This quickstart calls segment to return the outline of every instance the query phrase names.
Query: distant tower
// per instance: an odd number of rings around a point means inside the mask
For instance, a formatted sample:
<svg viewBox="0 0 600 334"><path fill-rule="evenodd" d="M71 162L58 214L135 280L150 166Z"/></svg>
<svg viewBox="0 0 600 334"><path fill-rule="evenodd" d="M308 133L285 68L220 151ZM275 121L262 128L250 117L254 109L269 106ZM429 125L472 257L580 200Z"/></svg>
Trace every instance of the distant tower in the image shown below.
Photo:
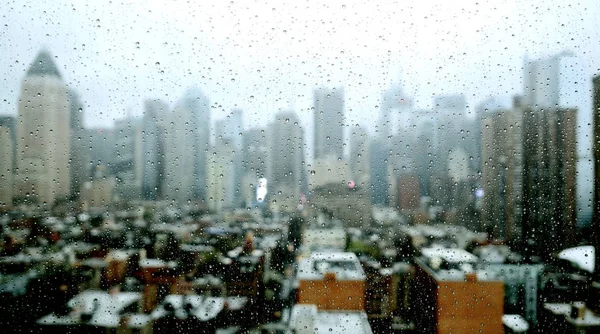
<svg viewBox="0 0 600 334"><path fill-rule="evenodd" d="M231 176L232 188L233 193L229 196L229 190L226 190L227 195L225 197L231 202L226 205L230 207L240 207L244 204L243 193L241 190L242 185L243 163L243 151L244 147L243 138L244 127L243 118L243 110L236 108L225 118L217 121L216 127L215 142L216 152L224 153L231 150L231 156L233 168Z"/></svg>
<svg viewBox="0 0 600 334"><path fill-rule="evenodd" d="M344 92L343 88L326 89L327 88L319 88L314 91L314 141L315 159L322 159L332 157L336 159L343 158L344 152L344 106Z"/></svg>
<svg viewBox="0 0 600 334"><path fill-rule="evenodd" d="M71 176L70 178L71 196L75 198L79 197L79 194L84 183L89 179L90 173L88 169L89 153L89 144L86 144L84 139L86 131L85 132L83 121L83 106L77 93L74 89L70 88L68 90L70 121L71 138L70 159Z"/></svg>
<svg viewBox="0 0 600 334"><path fill-rule="evenodd" d="M575 245L577 226L576 193L577 158L576 141L576 135L577 109L572 109L551 107L545 108L537 108L529 106L525 109L523 116L523 195L522 200L524 204L522 220L523 230L523 237L528 243L527 249L537 255L548 258L552 253Z"/></svg>
<svg viewBox="0 0 600 334"><path fill-rule="evenodd" d="M0 209L7 208L12 206L13 194L13 146L11 130L9 127L0 125Z"/></svg>
<svg viewBox="0 0 600 334"><path fill-rule="evenodd" d="M157 99L145 100L144 107L144 115L142 121L142 198L148 200L155 200L160 197L160 193L164 170L163 148L164 144L164 117L168 116L169 108L165 102Z"/></svg>
<svg viewBox="0 0 600 334"><path fill-rule="evenodd" d="M581 227L589 225L592 219L593 169L592 157L593 133L591 125L593 121L592 112L592 84L586 61L570 52L563 52L545 58L533 60L526 58L523 69L524 93L524 103L533 108L565 108L577 110L576 152L577 156L577 225Z"/></svg>
<svg viewBox="0 0 600 334"><path fill-rule="evenodd" d="M67 88L49 53L41 51L31 65L28 70L22 84L19 100L17 134L18 139L17 162L18 172L16 186L16 196L32 202L53 204L56 199L68 197L70 190L70 166L69 162L70 150L70 109Z"/></svg>
<svg viewBox="0 0 600 334"><path fill-rule="evenodd" d="M200 151L199 146L196 118L194 111L194 105L186 102L189 102L185 99L180 101L169 116L169 120L165 129L165 181L163 184L163 195L164 199L175 202L179 204L184 204L197 198L196 193L198 181L197 168L197 155ZM202 164L202 170L205 171L206 160Z"/></svg>
<svg viewBox="0 0 600 334"><path fill-rule="evenodd" d="M306 180L304 160L304 133L303 129L299 123L299 119L293 111L283 111L276 114L276 119L270 126L269 132L270 136L270 147L272 163L271 180L269 179L271 198L276 201L282 211L295 211L300 199L300 195L305 186Z"/></svg>
<svg viewBox="0 0 600 334"><path fill-rule="evenodd" d="M187 90L178 104L180 108L185 108L192 116L184 118L189 121L188 125L183 124L182 126L189 129L191 135L195 143L187 148L187 154L194 157L192 176L193 174L193 183L192 190L194 199L198 199L206 201L207 174L206 170L207 160L207 153L210 149L210 133L211 115L210 102L207 96L197 87L192 87ZM167 150L169 145L166 145Z"/></svg>

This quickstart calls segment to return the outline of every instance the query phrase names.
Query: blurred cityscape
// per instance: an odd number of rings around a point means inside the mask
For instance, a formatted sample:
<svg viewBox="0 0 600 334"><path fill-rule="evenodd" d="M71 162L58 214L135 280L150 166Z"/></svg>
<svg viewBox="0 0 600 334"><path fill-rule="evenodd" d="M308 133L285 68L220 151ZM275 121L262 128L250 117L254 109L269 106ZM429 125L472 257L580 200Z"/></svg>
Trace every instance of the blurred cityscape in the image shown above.
<svg viewBox="0 0 600 334"><path fill-rule="evenodd" d="M204 333L597 333L600 329L600 274L597 247L600 242L600 147L592 147L600 133L600 77L584 77L576 55L566 52L540 59L523 59L523 94L516 96L492 97L480 103L469 117L465 95L435 95L432 110L418 110L399 84L382 91L379 108L368 113L379 120L374 135L360 125L345 122L345 87L324 87L313 90L314 132L306 133L294 109L281 109L266 128L246 128L244 109L233 109L225 118L212 122L210 97L197 87L188 88L174 105L158 99L145 100L143 116L118 119L112 128L84 128L85 108L77 92L66 84L51 52L43 49L35 57L22 80L17 115L0 117L0 287L1 327L13 332ZM586 134L579 125L582 115L594 115L594 134ZM314 153L311 163L305 158L308 141Z"/></svg>

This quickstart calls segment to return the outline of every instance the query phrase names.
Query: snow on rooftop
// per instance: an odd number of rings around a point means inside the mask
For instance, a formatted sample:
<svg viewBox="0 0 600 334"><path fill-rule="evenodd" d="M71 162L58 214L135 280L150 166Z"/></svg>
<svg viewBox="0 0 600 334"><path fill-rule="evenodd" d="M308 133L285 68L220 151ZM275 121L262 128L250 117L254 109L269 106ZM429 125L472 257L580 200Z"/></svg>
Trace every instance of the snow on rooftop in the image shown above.
<svg viewBox="0 0 600 334"><path fill-rule="evenodd" d="M524 333L528 331L529 329L529 325L527 321L520 315L516 314L507 314L503 315L502 320L503 324L511 330L516 333Z"/></svg>
<svg viewBox="0 0 600 334"><path fill-rule="evenodd" d="M473 263L478 261L478 257L470 253L465 250L457 248L450 248L437 247L433 248L423 248L421 251L424 256L430 258L440 258L450 263Z"/></svg>
<svg viewBox="0 0 600 334"><path fill-rule="evenodd" d="M310 257L302 259L299 264L297 278L300 280L319 280L324 279L326 273L334 273L337 280L364 280L366 277L358 258L355 253L335 252L323 252L321 253L313 253Z"/></svg>
<svg viewBox="0 0 600 334"><path fill-rule="evenodd" d="M595 246L577 246L579 247L569 248L564 250L559 253L558 258L569 261L581 269L593 273L595 266Z"/></svg>

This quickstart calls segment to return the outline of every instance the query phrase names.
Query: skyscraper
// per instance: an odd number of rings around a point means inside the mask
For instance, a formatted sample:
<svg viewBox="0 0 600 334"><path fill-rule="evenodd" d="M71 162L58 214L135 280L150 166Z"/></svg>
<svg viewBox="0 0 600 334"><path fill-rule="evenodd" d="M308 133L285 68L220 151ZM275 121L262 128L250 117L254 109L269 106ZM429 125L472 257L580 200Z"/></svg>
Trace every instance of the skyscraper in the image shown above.
<svg viewBox="0 0 600 334"><path fill-rule="evenodd" d="M192 87L187 90L178 105L185 108L193 116L190 118L185 116L188 121L188 125L182 124L180 125L190 129L190 134L194 139L194 145L189 146L187 150L187 154L194 157L193 166L193 189L192 187L193 197L205 201L206 197L207 176L206 172L207 154L210 148L210 133L211 115L210 102L207 96L197 87Z"/></svg>
<svg viewBox="0 0 600 334"><path fill-rule="evenodd" d="M369 178L370 176L370 149L369 151L370 139L369 135L361 126L352 127L350 134L350 163L352 179L361 187L365 188L370 186Z"/></svg>
<svg viewBox="0 0 600 334"><path fill-rule="evenodd" d="M112 165L112 169L116 179L115 190L119 199L124 201L141 199L142 185L142 170L143 166L142 153L142 128L141 119L127 117L116 122L114 131L115 135L115 145L114 160Z"/></svg>
<svg viewBox="0 0 600 334"><path fill-rule="evenodd" d="M70 161L71 174L70 181L70 193L72 197L77 198L83 185L87 180L91 174L88 168L89 154L88 146L85 141L85 131L83 121L83 104L80 100L79 96L75 90L71 88L68 89L68 94L70 109L70 130L71 134Z"/></svg>
<svg viewBox="0 0 600 334"><path fill-rule="evenodd" d="M389 149L386 141L380 137L370 142L370 148L369 146L370 158L369 162L371 191L371 203L374 205L386 206L388 202L389 186L390 186L388 178L388 169Z"/></svg>
<svg viewBox="0 0 600 334"><path fill-rule="evenodd" d="M592 154L592 97L590 93L592 86L586 63L584 59L570 52L563 52L549 57L533 60L525 59L523 70L524 91L525 104L533 107L546 108L552 108L556 107L573 109L577 109L577 131L576 135L577 143L577 220L580 227L590 224L592 216L593 171Z"/></svg>
<svg viewBox="0 0 600 334"><path fill-rule="evenodd" d="M294 211L299 203L300 199L300 195L306 185L306 180L304 158L304 132L294 111L282 111L277 114L275 121L270 124L270 147L272 163L271 180L269 179L271 198L276 201L279 208L284 211Z"/></svg>
<svg viewBox="0 0 600 334"><path fill-rule="evenodd" d="M523 232L523 238L527 244L526 250L533 254L548 258L553 252L575 245L577 224L576 191L577 152L576 147L576 117L577 113L576 109L553 108L538 108L527 106L523 115L523 214L522 218Z"/></svg>
<svg viewBox="0 0 600 334"><path fill-rule="evenodd" d="M516 97L513 109L488 109L482 116L482 155L483 165L482 169L483 197L482 217L484 230L491 233L490 237L499 240L507 240L519 242L521 234L523 158L523 142L522 138L523 128L523 110L520 104L520 99Z"/></svg>
<svg viewBox="0 0 600 334"><path fill-rule="evenodd" d="M600 201L600 144L598 140L600 137L600 75L596 75L593 79L593 110L594 144L593 148L594 160L594 191L593 196L594 200L593 207L593 220L592 231L594 231L593 241L596 248L595 257L595 279L596 281L600 280Z"/></svg>
<svg viewBox="0 0 600 334"><path fill-rule="evenodd" d="M242 185L243 163L243 147L244 149L243 136L244 127L243 120L243 110L236 108L225 118L216 122L216 133L215 144L217 147L219 152L223 152L221 148L226 141L232 150L232 157L233 171L232 178L233 186L237 191L234 190L231 200L231 205L238 207L244 205L243 194L241 190Z"/></svg>
<svg viewBox="0 0 600 334"><path fill-rule="evenodd" d="M343 158L344 154L344 92L343 88L326 89L322 87L315 90L313 95L314 113L314 159L320 159L331 158L338 159Z"/></svg>
<svg viewBox="0 0 600 334"><path fill-rule="evenodd" d="M165 129L165 151L164 166L165 170L163 188L163 195L164 199L175 202L179 204L184 204L197 198L198 174L198 163L196 154L203 150L199 150L199 145L195 109L195 105L187 97L176 105L172 113L169 114L166 128ZM202 165L202 170L205 174L206 159Z"/></svg>
<svg viewBox="0 0 600 334"><path fill-rule="evenodd" d="M241 152L235 150L234 145L231 143L229 138L221 138L216 141L215 145L207 159L207 174L208 178L207 183L207 201L208 205L212 210L219 211L225 208L231 208L238 205L235 203L236 193L242 193L237 187L235 175L236 167L234 159L237 155L241 155Z"/></svg>
<svg viewBox="0 0 600 334"><path fill-rule="evenodd" d="M385 91L382 96L379 126L381 132L384 137L395 135L401 133L403 129L409 128L412 125L417 121L414 114L412 114L413 108L413 100L404 95L402 88L399 84L394 84Z"/></svg>
<svg viewBox="0 0 600 334"><path fill-rule="evenodd" d="M13 146L11 129L8 127L0 125L0 209L6 208L12 206L13 194L13 153L12 144Z"/></svg>
<svg viewBox="0 0 600 334"><path fill-rule="evenodd" d="M16 166L16 154L17 150L16 133L16 121L15 117L6 115L4 116L0 116L0 125L9 129L11 134L12 148L13 151L12 156L12 162L13 170Z"/></svg>
<svg viewBox="0 0 600 334"><path fill-rule="evenodd" d="M17 161L18 174L15 188L17 197L33 202L52 204L58 199L68 197L70 190L70 167L69 163L70 149L70 129L69 100L66 86L60 74L49 53L42 50L30 66L22 83L18 111L17 137L22 139L18 140Z"/></svg>
<svg viewBox="0 0 600 334"><path fill-rule="evenodd" d="M159 198L164 173L163 149L164 143L164 118L168 116L169 108L165 102L157 99L145 100L144 106L145 110L142 122L142 198L148 200L155 200Z"/></svg>
<svg viewBox="0 0 600 334"><path fill-rule="evenodd" d="M271 163L268 138L269 136L266 130L262 128L248 129L243 136L244 149L243 166L242 189L247 206L251 206L256 200L256 188L260 179L265 178L270 181L270 175Z"/></svg>

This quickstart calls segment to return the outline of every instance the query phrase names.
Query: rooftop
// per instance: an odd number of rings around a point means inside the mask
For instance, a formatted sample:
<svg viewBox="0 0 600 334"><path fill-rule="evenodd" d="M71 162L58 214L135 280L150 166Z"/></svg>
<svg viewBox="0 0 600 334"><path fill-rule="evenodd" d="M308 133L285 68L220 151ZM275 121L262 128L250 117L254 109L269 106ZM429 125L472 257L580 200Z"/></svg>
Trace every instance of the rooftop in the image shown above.
<svg viewBox="0 0 600 334"><path fill-rule="evenodd" d="M334 273L337 280L364 280L366 277L358 258L354 253L336 252L324 252L322 253L313 253L310 257L302 259L298 266L298 272L297 276L298 280L321 280L325 278L325 274L330 273Z"/></svg>

